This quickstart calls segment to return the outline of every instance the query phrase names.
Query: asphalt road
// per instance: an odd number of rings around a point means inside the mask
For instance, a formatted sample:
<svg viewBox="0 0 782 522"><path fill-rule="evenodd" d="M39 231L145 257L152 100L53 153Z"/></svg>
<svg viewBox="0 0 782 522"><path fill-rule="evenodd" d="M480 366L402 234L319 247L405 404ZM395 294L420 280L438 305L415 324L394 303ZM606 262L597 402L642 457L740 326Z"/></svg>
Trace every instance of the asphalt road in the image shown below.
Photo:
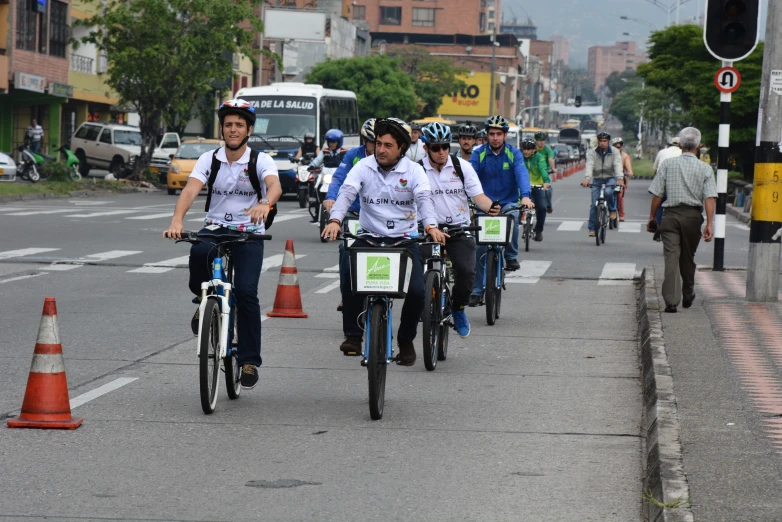
<svg viewBox="0 0 782 522"><path fill-rule="evenodd" d="M160 231L168 225L175 198L162 194L137 194L73 200L36 201L0 206L0 290L0 350L6 363L0 370L0 415L11 416L21 405L44 296L56 296L71 400L106 385L110 391L76 407L72 413L86 420L75 432L0 429L2 519L113 520L639 520L641 491L641 402L633 278L644 266L661 261L662 246L641 230L648 212L647 182L633 182L627 196L628 220L599 248L587 234L584 219L589 203L588 191L577 186L578 174L554 184L554 208L542 241L520 256L523 269L509 277L501 318L495 326L486 326L483 308L468 309L474 330L467 340L452 334L448 359L428 373L420 360L413 368L390 368L384 419L369 420L365 368L340 354L341 317L335 309L339 296L333 269L337 263L336 244L321 244L307 214L293 202L283 202L268 243L259 293L264 312L271 308L286 238L294 239L303 301L308 318L263 320L263 363L259 387L230 402L222 390L215 415L200 412L194 339L188 328L193 309L186 286L188 245L161 240ZM726 265L746 264L748 230L729 219ZM201 197L187 223L196 230L203 215ZM712 245L701 245L698 264L711 264Z"/></svg>

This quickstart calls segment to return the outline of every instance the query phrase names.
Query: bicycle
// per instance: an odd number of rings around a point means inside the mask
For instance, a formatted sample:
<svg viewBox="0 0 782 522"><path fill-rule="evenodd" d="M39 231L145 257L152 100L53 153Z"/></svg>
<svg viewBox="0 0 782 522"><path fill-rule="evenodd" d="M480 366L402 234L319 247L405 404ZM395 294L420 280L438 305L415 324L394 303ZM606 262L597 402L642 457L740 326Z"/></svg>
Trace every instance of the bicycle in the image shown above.
<svg viewBox="0 0 782 522"><path fill-rule="evenodd" d="M454 280L454 272L445 247L439 243L425 241L422 245L422 257L426 265L424 278L425 284L424 294L427 300L422 316L423 356L425 366L428 371L434 371L438 361L443 361L447 359L449 329L454 327L452 316L451 286ZM474 231L478 231L477 227L445 227L441 229L452 238Z"/></svg>
<svg viewBox="0 0 782 522"><path fill-rule="evenodd" d="M412 272L413 262L410 252L400 246L421 240L417 238L402 238L394 243L376 242L366 236L359 236L343 232L343 238L361 240L371 245L372 248L350 247L351 287L354 294L365 296L363 311L359 317L364 316L365 339L361 363L368 371L368 389L370 416L373 420L380 420L383 416L387 365L394 360L393 353L392 311L394 298L405 298Z"/></svg>
<svg viewBox="0 0 782 522"><path fill-rule="evenodd" d="M232 291L234 271L232 256L232 245L245 243L249 240L271 240L272 236L239 232L218 235L202 232L182 232L183 237L176 242L200 243L203 239L213 239L219 241L214 246L217 250L213 263L213 278L201 284L200 321L197 340L199 363L199 382L201 405L205 414L210 414L215 411L219 381L220 360L222 359L228 397L232 400L238 399L241 391L240 374L241 370L238 360L237 302Z"/></svg>
<svg viewBox="0 0 782 522"><path fill-rule="evenodd" d="M595 232L596 245L599 246L605 243L606 233L606 228L618 228L618 221L615 226L611 221L605 195L606 183L600 183L596 184L588 184L587 187L592 188L598 186L600 187L600 193L595 204ZM622 189L618 186L613 190L617 193L616 188Z"/></svg>
<svg viewBox="0 0 782 522"><path fill-rule="evenodd" d="M474 223L479 230L476 238L478 246L487 246L485 257L485 266L483 282L485 290L483 303L486 307L486 319L488 325L494 325L500 315L502 291L505 287L505 270L504 247L510 243L515 217L507 212L525 209L521 206L514 206L496 216L490 216L478 213L474 218Z"/></svg>
<svg viewBox="0 0 782 522"><path fill-rule="evenodd" d="M524 209L522 215L521 219L524 223L522 232L525 243L525 252L529 252L530 244L531 240L534 235L534 230L537 217L534 209ZM541 185L531 185L531 190L538 189L542 190L545 186Z"/></svg>

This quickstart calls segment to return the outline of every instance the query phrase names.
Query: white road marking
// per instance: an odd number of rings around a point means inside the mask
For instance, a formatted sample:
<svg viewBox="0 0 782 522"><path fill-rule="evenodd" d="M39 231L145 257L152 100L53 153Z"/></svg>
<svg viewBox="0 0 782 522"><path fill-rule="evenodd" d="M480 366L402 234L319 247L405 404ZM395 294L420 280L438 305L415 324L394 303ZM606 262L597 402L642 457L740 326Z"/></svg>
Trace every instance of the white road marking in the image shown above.
<svg viewBox="0 0 782 522"><path fill-rule="evenodd" d="M0 284L8 283L21 280L27 279L44 275L47 275L47 272L42 272L38 273L35 273L35 274L19 276L11 278L5 279L0 280Z"/></svg>
<svg viewBox="0 0 782 522"><path fill-rule="evenodd" d="M641 223L630 223L624 222L619 225L618 232L623 233L621 232L628 233L641 233Z"/></svg>
<svg viewBox="0 0 782 522"><path fill-rule="evenodd" d="M59 248L27 248L25 249L13 250L2 252L0 252L0 260L26 256L55 251L60 250Z"/></svg>
<svg viewBox="0 0 782 522"><path fill-rule="evenodd" d="M94 263L118 258L141 253L144 251L111 250L106 252L88 255L80 258L58 261L47 267L46 270L57 271L66 271L78 268L87 263Z"/></svg>
<svg viewBox="0 0 782 522"><path fill-rule="evenodd" d="M278 254L276 255L270 256L264 259L263 263L262 272L268 271L266 270L277 267L281 265L283 260L283 254ZM295 259L306 257L306 255L302 254L297 254Z"/></svg>
<svg viewBox="0 0 782 522"><path fill-rule="evenodd" d="M563 221L556 230L559 231L571 231L576 232L580 231L584 224L584 221Z"/></svg>
<svg viewBox="0 0 782 522"><path fill-rule="evenodd" d="M9 212L23 210L25 209L22 207L4 207L0 206L0 213L7 212Z"/></svg>
<svg viewBox="0 0 782 522"><path fill-rule="evenodd" d="M5 214L7 216L22 216L41 215L45 215L63 213L71 213L75 210L71 208L69 209L43 210L30 210Z"/></svg>
<svg viewBox="0 0 782 522"><path fill-rule="evenodd" d="M538 282L541 276L543 276L553 262L547 261L523 260L520 264L520 269L506 274L505 279L506 283L520 283L533 284Z"/></svg>
<svg viewBox="0 0 782 522"><path fill-rule="evenodd" d="M322 273L317 274L313 277L318 278L340 278L339 271L339 264L338 264L331 267L325 268Z"/></svg>
<svg viewBox="0 0 782 522"><path fill-rule="evenodd" d="M75 200L69 200L68 202L75 205L80 206L97 206L112 203L112 201L101 201L91 200L87 201Z"/></svg>
<svg viewBox="0 0 782 522"><path fill-rule="evenodd" d="M87 218L108 216L125 214L129 214L138 213L138 210L115 210L113 211L98 212L83 214L75 214L66 216L64 217L71 218Z"/></svg>
<svg viewBox="0 0 782 522"><path fill-rule="evenodd" d="M636 273L636 264L632 263L605 263L597 285L611 285L615 286L622 285L631 285Z"/></svg>
<svg viewBox="0 0 782 522"><path fill-rule="evenodd" d="M750 227L746 225L742 224L730 224L730 226L741 230L748 231L750 230Z"/></svg>
<svg viewBox="0 0 782 522"><path fill-rule="evenodd" d="M137 378L122 377L117 379L97 388L73 398L70 401L70 408L73 409L99 397L137 380L139 379Z"/></svg>
<svg viewBox="0 0 782 522"><path fill-rule="evenodd" d="M165 213L151 214L149 215L135 216L124 218L130 220L148 220L164 218L169 218L173 216L173 212L167 212Z"/></svg>
<svg viewBox="0 0 782 522"><path fill-rule="evenodd" d="M155 274L167 272L178 267L189 267L189 255L151 263L146 263L141 267L127 271L129 273L150 273Z"/></svg>
<svg viewBox="0 0 782 522"><path fill-rule="evenodd" d="M339 288L340 284L340 280L337 280L324 287L314 292L320 294L327 293L337 288ZM339 277L338 274L337 277Z"/></svg>
<svg viewBox="0 0 782 522"><path fill-rule="evenodd" d="M274 223L276 224L278 223L303 217L310 214L286 214L276 217L275 216Z"/></svg>

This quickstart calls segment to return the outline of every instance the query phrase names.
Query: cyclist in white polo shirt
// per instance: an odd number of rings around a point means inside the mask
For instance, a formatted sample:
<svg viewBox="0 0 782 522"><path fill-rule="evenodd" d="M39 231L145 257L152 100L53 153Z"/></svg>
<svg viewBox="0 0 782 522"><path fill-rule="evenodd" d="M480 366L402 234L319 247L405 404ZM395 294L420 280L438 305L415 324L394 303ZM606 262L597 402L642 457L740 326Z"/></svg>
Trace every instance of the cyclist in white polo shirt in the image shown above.
<svg viewBox="0 0 782 522"><path fill-rule="evenodd" d="M330 214L331 218L323 233L323 237L334 240L340 233L342 220L356 197L361 197L361 206L359 235L373 236L379 241L393 242L403 237L414 237L418 235L419 212L426 231L434 241L443 242L447 236L438 229L428 178L420 165L412 162L404 155L411 142L410 129L406 123L396 118L378 119L375 124L376 145L375 155L363 159L350 170L339 192ZM413 268L400 320L400 325L397 336L399 351L398 364L409 366L415 364L416 356L413 341L416 337L418 324L424 305L424 283L422 261L418 243L410 243L406 247L413 257ZM340 347L345 355L360 355L362 338L357 319L363 308L364 297L351 294L343 303L343 315L346 324L355 325L355 331L350 333ZM353 247L370 247L368 243L357 239Z"/></svg>
<svg viewBox="0 0 782 522"><path fill-rule="evenodd" d="M457 227L470 226L469 197L473 199L479 209L491 215L499 214L501 206L492 207L492 201L483 193L483 189L477 174L469 162L461 159L457 154L449 155L452 134L449 126L434 122L422 128L422 137L427 155L421 162L427 174L432 192L432 196L439 226ZM452 315L455 329L462 338L466 338L470 332L470 323L463 309L468 303L475 277L476 267L476 242L470 233L450 234L446 242L448 254L455 272L452 301L454 311Z"/></svg>

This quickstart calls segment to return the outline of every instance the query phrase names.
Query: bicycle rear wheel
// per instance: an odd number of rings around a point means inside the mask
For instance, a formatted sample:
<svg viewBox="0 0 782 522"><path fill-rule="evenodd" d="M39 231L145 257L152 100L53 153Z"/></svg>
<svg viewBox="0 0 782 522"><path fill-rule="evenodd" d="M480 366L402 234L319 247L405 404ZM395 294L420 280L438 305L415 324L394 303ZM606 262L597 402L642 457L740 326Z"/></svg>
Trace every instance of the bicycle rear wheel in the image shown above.
<svg viewBox="0 0 782 522"><path fill-rule="evenodd" d="M439 347L438 345L437 357L439 361L443 361L447 359L448 342L450 326L446 324L441 324L440 328ZM450 290L445 284L443 287L443 294L441 299L443 304L443 311L440 319L453 313L452 312Z"/></svg>
<svg viewBox="0 0 782 522"><path fill-rule="evenodd" d="M425 304L422 316L423 350L424 363L427 370L432 372L436 367L438 357L437 353L439 344L441 303L440 292L440 272L431 270L426 273L425 280L425 289L424 294Z"/></svg>
<svg viewBox="0 0 782 522"><path fill-rule="evenodd" d="M229 342L231 349L231 354L225 357L224 362L224 370L228 397L233 400L238 399L241 391L241 384L240 380L241 374L241 369L238 360L238 330L237 323L238 317L237 306L234 304L231 309L231 317L232 325Z"/></svg>
<svg viewBox="0 0 782 522"><path fill-rule="evenodd" d="M381 419L383 414L387 363L387 338L388 332L387 317L385 313L385 306L376 302L371 308L370 329L370 345L368 349L368 357L367 361L370 415L373 421Z"/></svg>
<svg viewBox="0 0 782 522"><path fill-rule="evenodd" d="M502 298L502 295L504 287L504 279L505 273L504 269L499 269L501 270L500 275L500 284L495 296L496 301L495 308L495 319L499 319L500 315Z"/></svg>
<svg viewBox="0 0 782 522"><path fill-rule="evenodd" d="M601 244L605 244L606 234L606 230L610 221L609 216L605 207L601 208L602 218L602 226L600 230L600 234L599 235Z"/></svg>
<svg viewBox="0 0 782 522"><path fill-rule="evenodd" d="M604 212L602 207L598 206L596 209L595 218L595 235L596 245L600 247L600 236L603 229Z"/></svg>
<svg viewBox="0 0 782 522"><path fill-rule="evenodd" d="M496 287L496 282L498 265L497 260L497 252L489 250L486 255L486 286L485 291L486 319L488 325L494 325L496 320L496 294L498 290Z"/></svg>
<svg viewBox="0 0 782 522"><path fill-rule="evenodd" d="M220 310L216 298L207 299L202 319L199 353L199 380L201 404L205 414L210 414L214 412L217 400L217 392L219 384L219 362L218 358L219 350L221 323Z"/></svg>
<svg viewBox="0 0 782 522"><path fill-rule="evenodd" d="M524 226L525 242L525 252L529 252L531 237L533 232L532 229L531 217L529 209L527 212L526 222Z"/></svg>

